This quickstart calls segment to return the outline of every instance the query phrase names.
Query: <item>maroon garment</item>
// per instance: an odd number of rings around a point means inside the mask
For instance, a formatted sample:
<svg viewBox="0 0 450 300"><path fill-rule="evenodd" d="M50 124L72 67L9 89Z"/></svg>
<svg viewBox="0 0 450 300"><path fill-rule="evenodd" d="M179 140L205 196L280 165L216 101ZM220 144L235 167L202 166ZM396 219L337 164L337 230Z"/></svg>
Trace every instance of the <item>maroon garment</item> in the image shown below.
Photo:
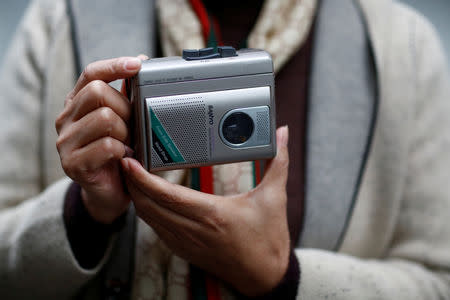
<svg viewBox="0 0 450 300"><path fill-rule="evenodd" d="M92 218L86 209L81 199L81 187L76 183L72 183L67 192L65 198L63 215L67 236L73 253L80 266L86 269L91 269L98 265L105 252L112 234L120 230L125 225L126 213L121 216L111 224L108 225L97 222Z"/></svg>
<svg viewBox="0 0 450 300"><path fill-rule="evenodd" d="M278 73L275 80L276 88L277 127L286 124L289 126L289 173L287 183L287 195L288 197L287 210L288 221L292 245L294 248L297 244L303 224L303 218L305 195L305 159L307 105L309 80L312 51L312 39L313 35L311 32L308 38L301 50L296 53Z"/></svg>

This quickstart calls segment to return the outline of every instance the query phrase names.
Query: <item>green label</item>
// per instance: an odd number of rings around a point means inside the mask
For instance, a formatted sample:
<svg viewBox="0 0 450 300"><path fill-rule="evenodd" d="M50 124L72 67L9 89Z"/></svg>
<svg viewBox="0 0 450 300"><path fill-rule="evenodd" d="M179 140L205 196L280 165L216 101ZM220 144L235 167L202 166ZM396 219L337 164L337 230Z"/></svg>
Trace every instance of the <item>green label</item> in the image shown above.
<svg viewBox="0 0 450 300"><path fill-rule="evenodd" d="M170 163L174 162L178 163L185 162L184 158L176 146L171 138L166 131L154 112L150 106L149 110L151 118L151 123L153 143L153 148L164 163Z"/></svg>

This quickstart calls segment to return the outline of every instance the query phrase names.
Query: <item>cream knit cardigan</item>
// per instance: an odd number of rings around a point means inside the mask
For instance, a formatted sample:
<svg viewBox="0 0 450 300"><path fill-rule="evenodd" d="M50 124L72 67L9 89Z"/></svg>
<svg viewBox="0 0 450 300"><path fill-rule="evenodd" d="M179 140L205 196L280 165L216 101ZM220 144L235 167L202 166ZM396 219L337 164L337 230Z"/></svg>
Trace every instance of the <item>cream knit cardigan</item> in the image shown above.
<svg viewBox="0 0 450 300"><path fill-rule="evenodd" d="M315 249L295 249L302 271L297 299L450 299L450 87L446 61L435 33L429 23L410 9L398 3L385 0L360 0L373 45L379 82L380 106L372 146L352 217L341 248L337 253ZM64 0L35 0L28 10L7 56L0 77L0 97L2 105L0 112L0 139L3 151L0 159L0 299L70 299L87 282L96 276L109 253L96 269L88 270L80 268L72 254L65 234L62 216L63 199L70 181L64 177L55 148L54 118L62 109L65 96L73 86L75 79L75 69L72 60L73 52ZM169 279L176 267L176 260L162 247L154 253L160 258L161 275Z"/></svg>

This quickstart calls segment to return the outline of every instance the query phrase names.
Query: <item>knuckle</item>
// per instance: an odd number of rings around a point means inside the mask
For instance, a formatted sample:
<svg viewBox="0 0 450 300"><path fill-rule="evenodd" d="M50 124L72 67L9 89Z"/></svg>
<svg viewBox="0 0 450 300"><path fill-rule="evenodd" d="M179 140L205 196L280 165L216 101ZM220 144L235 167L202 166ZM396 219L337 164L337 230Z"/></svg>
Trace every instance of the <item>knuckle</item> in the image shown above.
<svg viewBox="0 0 450 300"><path fill-rule="evenodd" d="M61 153L64 145L65 145L66 139L64 136L60 135L60 137L59 135L56 141L56 147L59 153Z"/></svg>
<svg viewBox="0 0 450 300"><path fill-rule="evenodd" d="M65 98L65 102L69 102L75 95L74 94L74 90L70 90L72 91L68 92Z"/></svg>
<svg viewBox="0 0 450 300"><path fill-rule="evenodd" d="M285 169L288 168L289 164L289 159L287 155L283 155L285 156L280 157L280 162L279 162L281 167Z"/></svg>
<svg viewBox="0 0 450 300"><path fill-rule="evenodd" d="M64 106L65 108L69 106L70 106L73 101L73 91L69 93L66 97L64 102Z"/></svg>
<svg viewBox="0 0 450 300"><path fill-rule="evenodd" d="M119 58L112 63L108 65L108 71L110 74L114 74L118 73L118 70L120 70L122 65L121 60L120 58Z"/></svg>
<svg viewBox="0 0 450 300"><path fill-rule="evenodd" d="M65 109L56 117L55 122L55 128L57 132L58 136L60 134L67 122L68 123L70 120L70 111L67 109Z"/></svg>
<svg viewBox="0 0 450 300"><path fill-rule="evenodd" d="M91 63L86 66L85 67L83 71L80 76L83 81L91 81L93 77L95 67L94 69L94 67L93 63Z"/></svg>
<svg viewBox="0 0 450 300"><path fill-rule="evenodd" d="M102 124L103 122L105 126L109 125L109 126L115 123L116 119L115 113L111 108L107 107L101 107L99 111L99 119Z"/></svg>
<svg viewBox="0 0 450 300"><path fill-rule="evenodd" d="M74 170L72 162L74 160L67 158L69 157L64 156L62 157L61 158L61 165L64 171L69 177L74 178Z"/></svg>
<svg viewBox="0 0 450 300"><path fill-rule="evenodd" d="M106 85L103 81L99 80L92 80L87 86L88 90L90 94L93 98L102 98L105 92L105 89Z"/></svg>
<svg viewBox="0 0 450 300"><path fill-rule="evenodd" d="M115 58L114 62L109 65L111 73L117 73L123 70L124 68L124 63L126 62L127 58L125 57L120 57L116 59Z"/></svg>
<svg viewBox="0 0 450 300"><path fill-rule="evenodd" d="M115 142L113 138L109 137L106 137L101 140L100 149L102 151L104 151L104 153L108 153L109 154L114 152L116 143Z"/></svg>
<svg viewBox="0 0 450 300"><path fill-rule="evenodd" d="M85 155L75 152L77 151L73 151L65 154L60 155L61 166L66 175L76 181L89 182L90 174L88 164L89 158Z"/></svg>
<svg viewBox="0 0 450 300"><path fill-rule="evenodd" d="M64 122L64 118L61 113L56 119L55 122L55 128L58 134L59 134L63 126Z"/></svg>

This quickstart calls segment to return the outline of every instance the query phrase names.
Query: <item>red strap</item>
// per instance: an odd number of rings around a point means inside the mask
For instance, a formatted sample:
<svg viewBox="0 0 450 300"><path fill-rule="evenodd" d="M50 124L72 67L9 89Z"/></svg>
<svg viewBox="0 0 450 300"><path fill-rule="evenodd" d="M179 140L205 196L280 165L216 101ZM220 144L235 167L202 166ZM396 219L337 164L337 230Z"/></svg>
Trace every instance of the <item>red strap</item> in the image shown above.
<svg viewBox="0 0 450 300"><path fill-rule="evenodd" d="M254 174L256 183L256 187L261 181L261 169L260 160L256 160L254 163L255 168L254 170Z"/></svg>
<svg viewBox="0 0 450 300"><path fill-rule="evenodd" d="M210 31L210 24L208 15L206 10L201 0L190 0L190 3L200 22L202 27L203 35L205 41L206 41L209 35Z"/></svg>
<svg viewBox="0 0 450 300"><path fill-rule="evenodd" d="M190 0L190 4L197 16L201 24L204 38L205 40L209 37L210 29L211 24L210 23L208 14L201 0ZM208 167L203 167L199 168L200 176L200 191L207 193L214 194L213 181L213 172L211 166L206 166Z"/></svg>
<svg viewBox="0 0 450 300"><path fill-rule="evenodd" d="M191 7L192 7L200 22L202 27L203 40L207 42L210 35L212 29L215 34L217 41L218 46L223 45L223 40L221 34L219 25L216 19L209 16L206 9L203 4L201 0L190 0Z"/></svg>
<svg viewBox="0 0 450 300"><path fill-rule="evenodd" d="M200 191L204 192L205 193L214 194L213 179L213 170L211 166L207 166L205 167L200 167Z"/></svg>
<svg viewBox="0 0 450 300"><path fill-rule="evenodd" d="M190 3L200 22L202 27L202 31L204 40L207 41L210 36L210 32L216 33L216 38L220 45L221 44L221 40L219 28L218 24L213 19L211 23L207 12L201 0L190 0ZM211 165L206 167L199 167L199 183L200 191L207 193L214 194L214 190L213 169ZM220 294L219 285L217 279L211 277L205 274L205 283L207 298L209 300L221 300ZM192 289L190 295L192 298Z"/></svg>

